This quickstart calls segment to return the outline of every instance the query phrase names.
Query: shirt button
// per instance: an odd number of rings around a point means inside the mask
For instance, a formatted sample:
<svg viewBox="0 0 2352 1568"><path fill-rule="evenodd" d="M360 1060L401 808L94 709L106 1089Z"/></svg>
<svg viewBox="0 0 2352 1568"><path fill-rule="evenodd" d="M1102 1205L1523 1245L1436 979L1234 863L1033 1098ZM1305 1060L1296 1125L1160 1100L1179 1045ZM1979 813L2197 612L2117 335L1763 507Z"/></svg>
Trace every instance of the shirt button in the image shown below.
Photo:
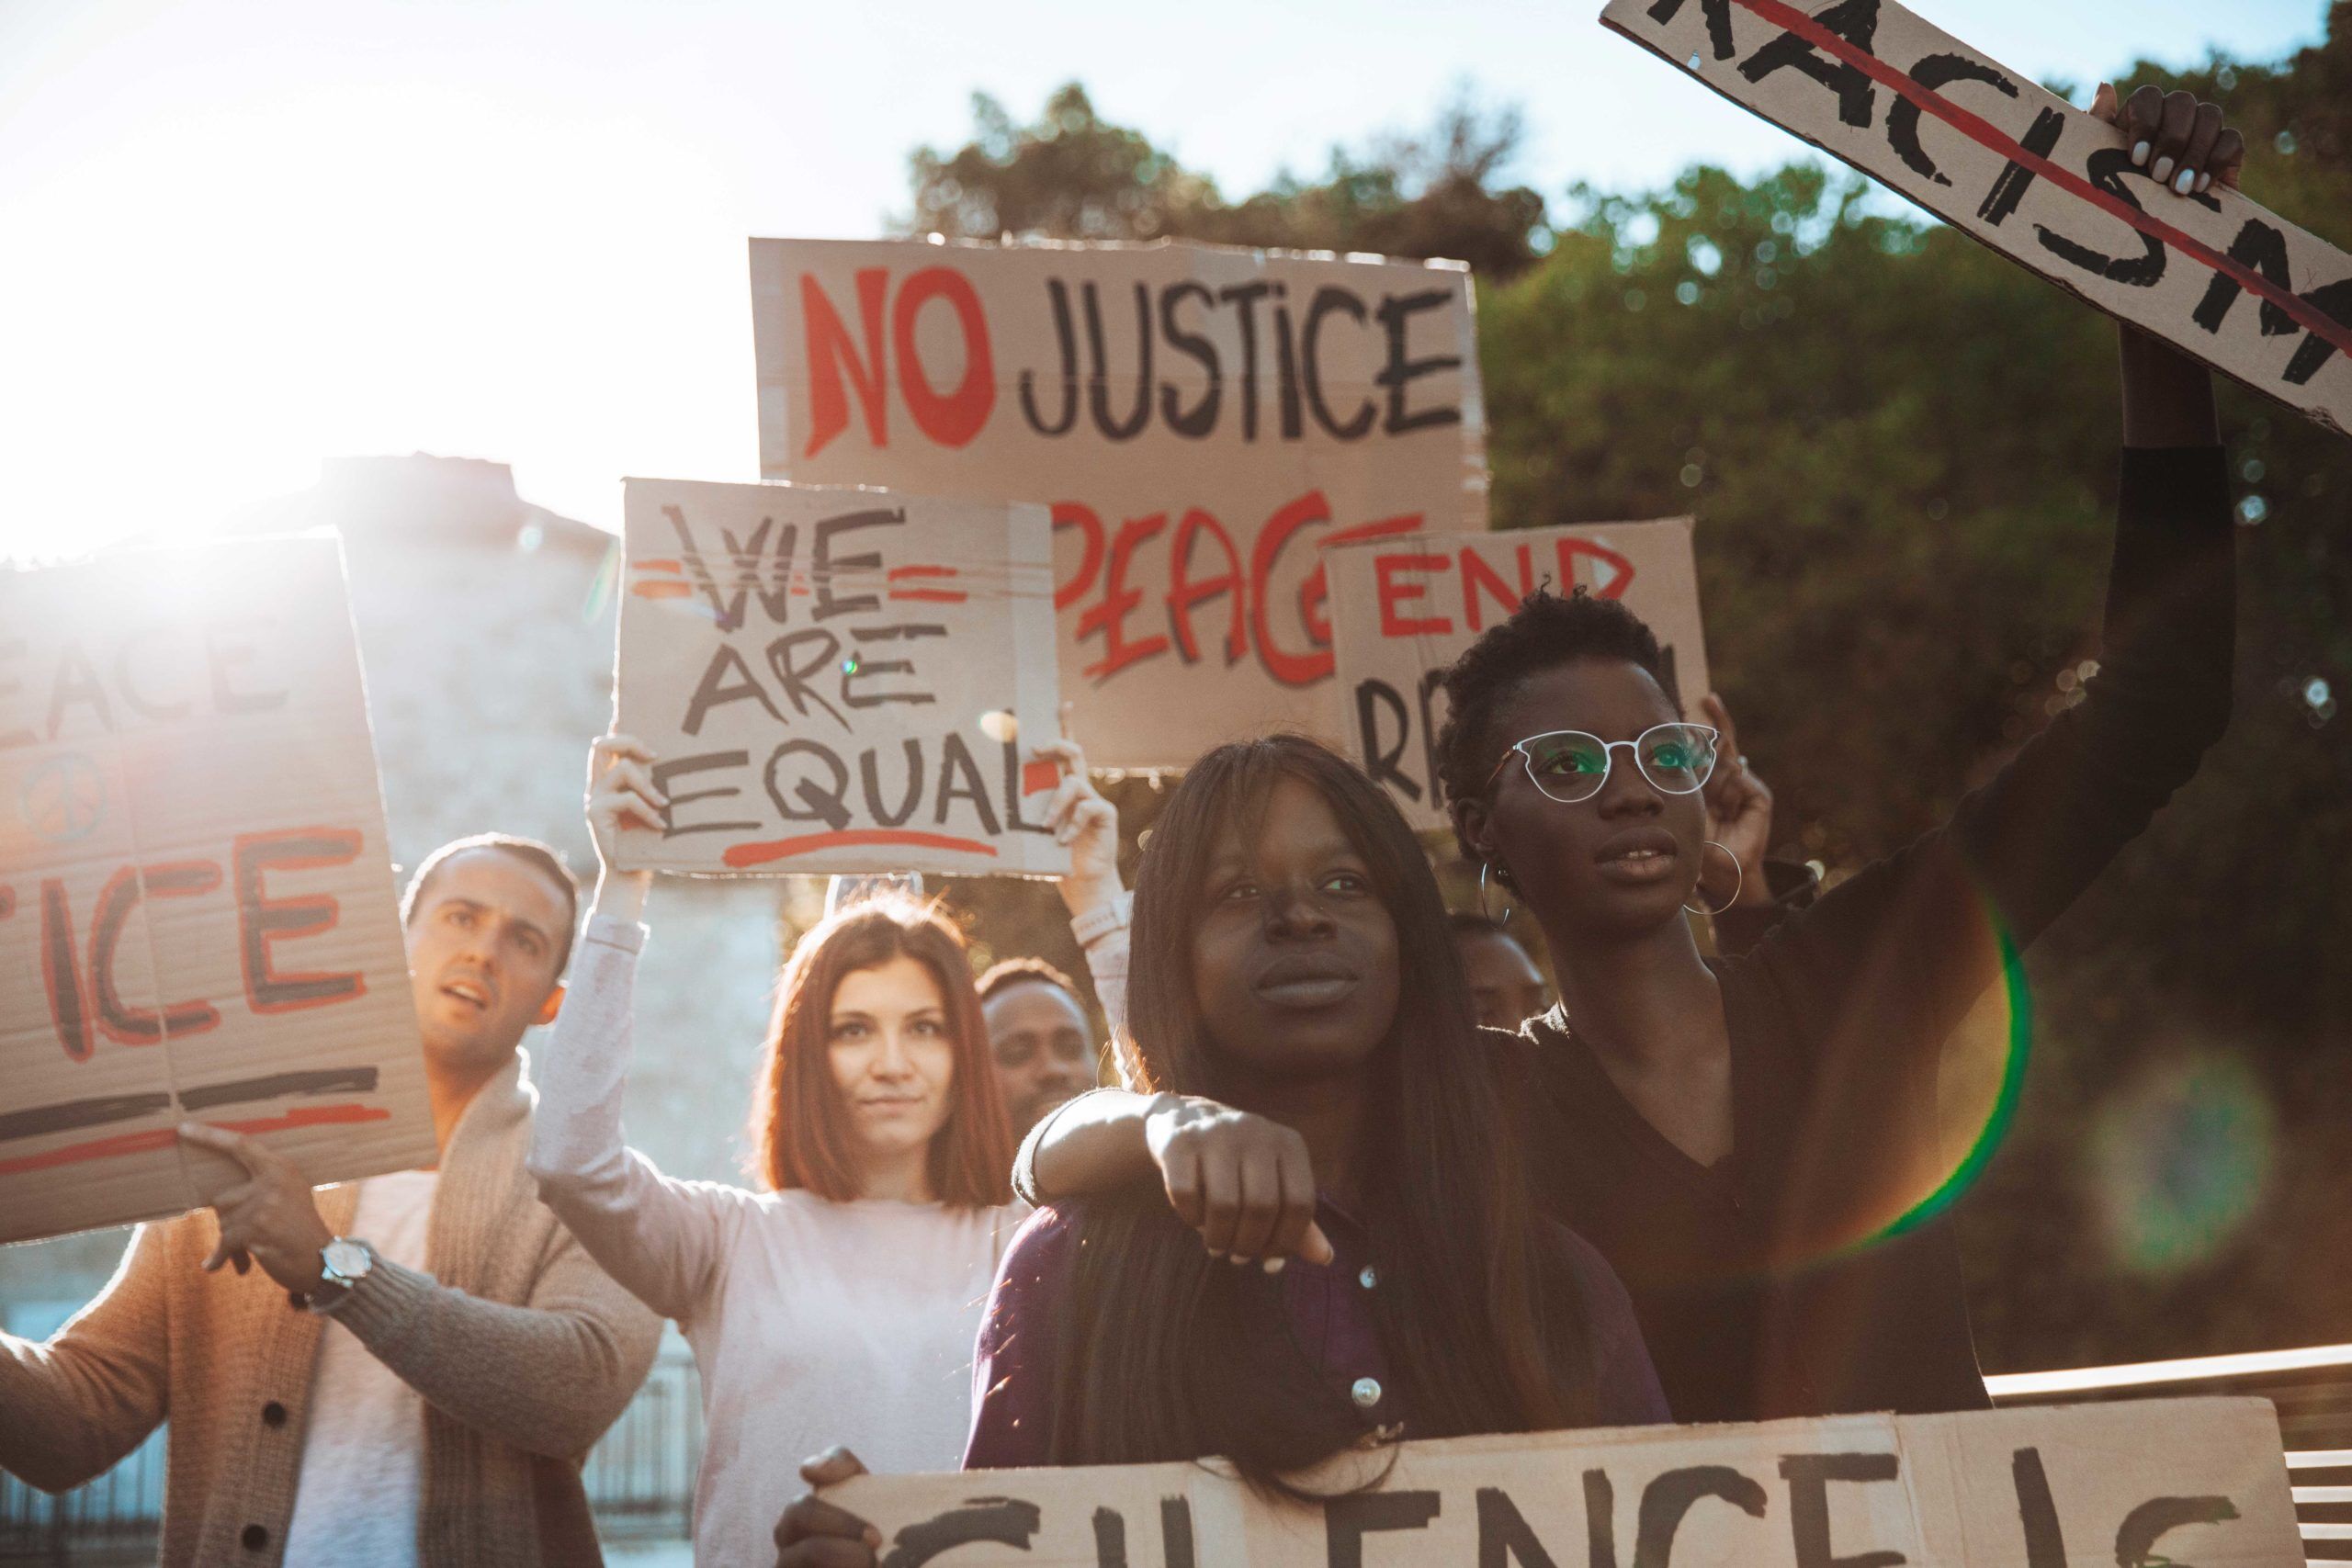
<svg viewBox="0 0 2352 1568"><path fill-rule="evenodd" d="M1365 1377L1355 1381L1351 1389L1351 1399L1360 1409L1370 1410L1379 1403L1383 1393L1382 1386L1375 1379Z"/></svg>
<svg viewBox="0 0 2352 1568"><path fill-rule="evenodd" d="M1375 1269L1368 1265L1359 1272L1358 1280L1361 1286L1368 1291L1376 1287L1378 1278Z"/></svg>
<svg viewBox="0 0 2352 1568"><path fill-rule="evenodd" d="M269 1540L269 1535L266 1529L258 1524L248 1524L243 1530L240 1538L242 1545L248 1550L258 1551L266 1547Z"/></svg>
<svg viewBox="0 0 2352 1568"><path fill-rule="evenodd" d="M274 1428L284 1426L288 1414L282 1403L272 1400L264 1405L261 1412L261 1418L265 1425Z"/></svg>

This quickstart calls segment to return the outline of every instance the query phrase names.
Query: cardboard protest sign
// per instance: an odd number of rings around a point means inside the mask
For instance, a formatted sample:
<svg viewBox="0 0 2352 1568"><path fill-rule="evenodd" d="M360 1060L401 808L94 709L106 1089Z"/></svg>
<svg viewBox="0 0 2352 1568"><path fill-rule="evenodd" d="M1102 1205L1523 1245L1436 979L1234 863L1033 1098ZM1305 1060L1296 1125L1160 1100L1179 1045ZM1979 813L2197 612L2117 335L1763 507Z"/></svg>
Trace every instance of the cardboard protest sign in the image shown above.
<svg viewBox="0 0 2352 1568"><path fill-rule="evenodd" d="M887 872L1062 874L1070 863L1040 819L1060 781L1056 764L1033 760L1037 744L1059 737L1047 511L1042 506L915 497L875 491L631 479L625 486L625 590L619 619L617 726L654 751L653 780L670 803L664 830L623 835L623 862L628 868L718 874Z"/></svg>
<svg viewBox="0 0 2352 1568"><path fill-rule="evenodd" d="M1282 723L1323 729L1332 666L1317 545L1340 537L1485 525L1484 424L1468 273L1456 263L1405 264L1183 245L1012 247L752 240L752 265L763 475L799 482L875 484L916 493L1041 502L1052 506L1060 672L1091 761L1121 767L1183 767L1209 745Z"/></svg>
<svg viewBox="0 0 2352 1568"><path fill-rule="evenodd" d="M1487 1568L1846 1568L2198 1564L2204 1568L2300 1568L2302 1558L2275 1415L2267 1400L2171 1400L1920 1416L1852 1416L1739 1426L1637 1428L1415 1442L1337 1461L1308 1483L1330 1500L1310 1506L1255 1494L1219 1466L1183 1464L854 1478L825 1495L881 1529L883 1568L912 1568L937 1560L965 1568L1362 1568L1414 1563L1478 1564ZM1334 1495L1361 1480L1374 1489Z"/></svg>
<svg viewBox="0 0 2352 1568"><path fill-rule="evenodd" d="M0 573L0 1240L16 1241L177 1213L244 1178L220 1156L183 1149L173 1130L189 1118L262 1136L319 1184L429 1164L435 1152L357 654L336 541L306 536L128 555L76 566Z"/></svg>
<svg viewBox="0 0 2352 1568"><path fill-rule="evenodd" d="M1709 687L1697 595L1690 517L1473 534L1419 535L1349 545L1326 550L1342 724L1351 753L1385 789L1417 831L1443 828L1449 818L1435 761L1435 739L1448 711L1439 683L1447 667L1486 630L1542 586L1565 594L1581 586L1600 598L1621 598L1657 632L1665 657L1668 689L1688 713Z"/></svg>
<svg viewBox="0 0 2352 1568"><path fill-rule="evenodd" d="M1885 0L1610 0L1600 21L1691 73L1710 87L1880 180L2022 265L2339 433L2352 426L2352 257L2220 185L2184 199L2158 187L2150 170L2133 167L2123 133Z"/></svg>

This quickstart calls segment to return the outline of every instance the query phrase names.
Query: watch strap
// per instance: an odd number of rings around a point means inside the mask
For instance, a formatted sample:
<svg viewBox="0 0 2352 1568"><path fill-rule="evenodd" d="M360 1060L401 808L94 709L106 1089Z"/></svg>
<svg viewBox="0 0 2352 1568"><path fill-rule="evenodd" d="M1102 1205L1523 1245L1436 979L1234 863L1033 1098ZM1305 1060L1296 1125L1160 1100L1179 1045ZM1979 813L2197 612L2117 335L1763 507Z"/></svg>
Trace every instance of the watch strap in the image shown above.
<svg viewBox="0 0 2352 1568"><path fill-rule="evenodd" d="M1113 898L1072 918L1070 923L1072 931L1082 946L1090 945L1101 938L1132 924L1133 893L1123 891Z"/></svg>

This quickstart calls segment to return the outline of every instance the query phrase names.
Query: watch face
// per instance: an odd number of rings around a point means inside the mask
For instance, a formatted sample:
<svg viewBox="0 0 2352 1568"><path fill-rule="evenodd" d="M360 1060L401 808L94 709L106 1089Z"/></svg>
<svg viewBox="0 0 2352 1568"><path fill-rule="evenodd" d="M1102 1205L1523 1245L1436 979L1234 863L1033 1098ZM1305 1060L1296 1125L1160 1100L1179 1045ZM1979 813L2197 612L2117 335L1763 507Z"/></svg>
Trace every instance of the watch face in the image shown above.
<svg viewBox="0 0 2352 1568"><path fill-rule="evenodd" d="M322 1260L330 1276L345 1280L353 1280L365 1276L370 1266L370 1257L366 1247L358 1242L339 1238L328 1244L322 1251Z"/></svg>

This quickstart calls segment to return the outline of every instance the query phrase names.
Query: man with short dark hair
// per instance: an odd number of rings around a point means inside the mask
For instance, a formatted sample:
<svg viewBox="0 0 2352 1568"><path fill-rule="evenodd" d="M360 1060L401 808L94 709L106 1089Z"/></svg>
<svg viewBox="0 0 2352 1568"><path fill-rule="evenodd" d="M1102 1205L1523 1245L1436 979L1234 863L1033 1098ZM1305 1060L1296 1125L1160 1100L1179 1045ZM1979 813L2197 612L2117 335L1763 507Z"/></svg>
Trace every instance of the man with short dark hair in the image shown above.
<svg viewBox="0 0 2352 1568"><path fill-rule="evenodd" d="M1550 1004L1545 978L1524 947L1498 921L1481 913L1456 911L1449 917L1457 953L1461 959L1479 1024L1516 1033L1524 1020L1543 1011Z"/></svg>
<svg viewBox="0 0 2352 1568"><path fill-rule="evenodd" d="M402 898L402 919L439 1156L438 1166L312 1191L292 1163L255 1140L190 1122L181 1136L243 1164L248 1178L207 1210L141 1226L106 1291L44 1344L0 1335L0 1467L48 1491L63 1491L106 1471L167 1419L171 1429L161 1562L372 1564L573 1563L601 1561L579 1464L643 1381L658 1338L659 1321L596 1267L540 1202L525 1168L534 1100L519 1043L526 1029L555 1017L576 918L577 885L554 851L529 840L488 834L444 846L420 865Z"/></svg>
<svg viewBox="0 0 2352 1568"><path fill-rule="evenodd" d="M979 977L978 987L1002 1097L1016 1141L1054 1108L1096 1085L1096 1049L1086 1013L1074 983L1065 973L1039 958L1011 958L994 965Z"/></svg>

